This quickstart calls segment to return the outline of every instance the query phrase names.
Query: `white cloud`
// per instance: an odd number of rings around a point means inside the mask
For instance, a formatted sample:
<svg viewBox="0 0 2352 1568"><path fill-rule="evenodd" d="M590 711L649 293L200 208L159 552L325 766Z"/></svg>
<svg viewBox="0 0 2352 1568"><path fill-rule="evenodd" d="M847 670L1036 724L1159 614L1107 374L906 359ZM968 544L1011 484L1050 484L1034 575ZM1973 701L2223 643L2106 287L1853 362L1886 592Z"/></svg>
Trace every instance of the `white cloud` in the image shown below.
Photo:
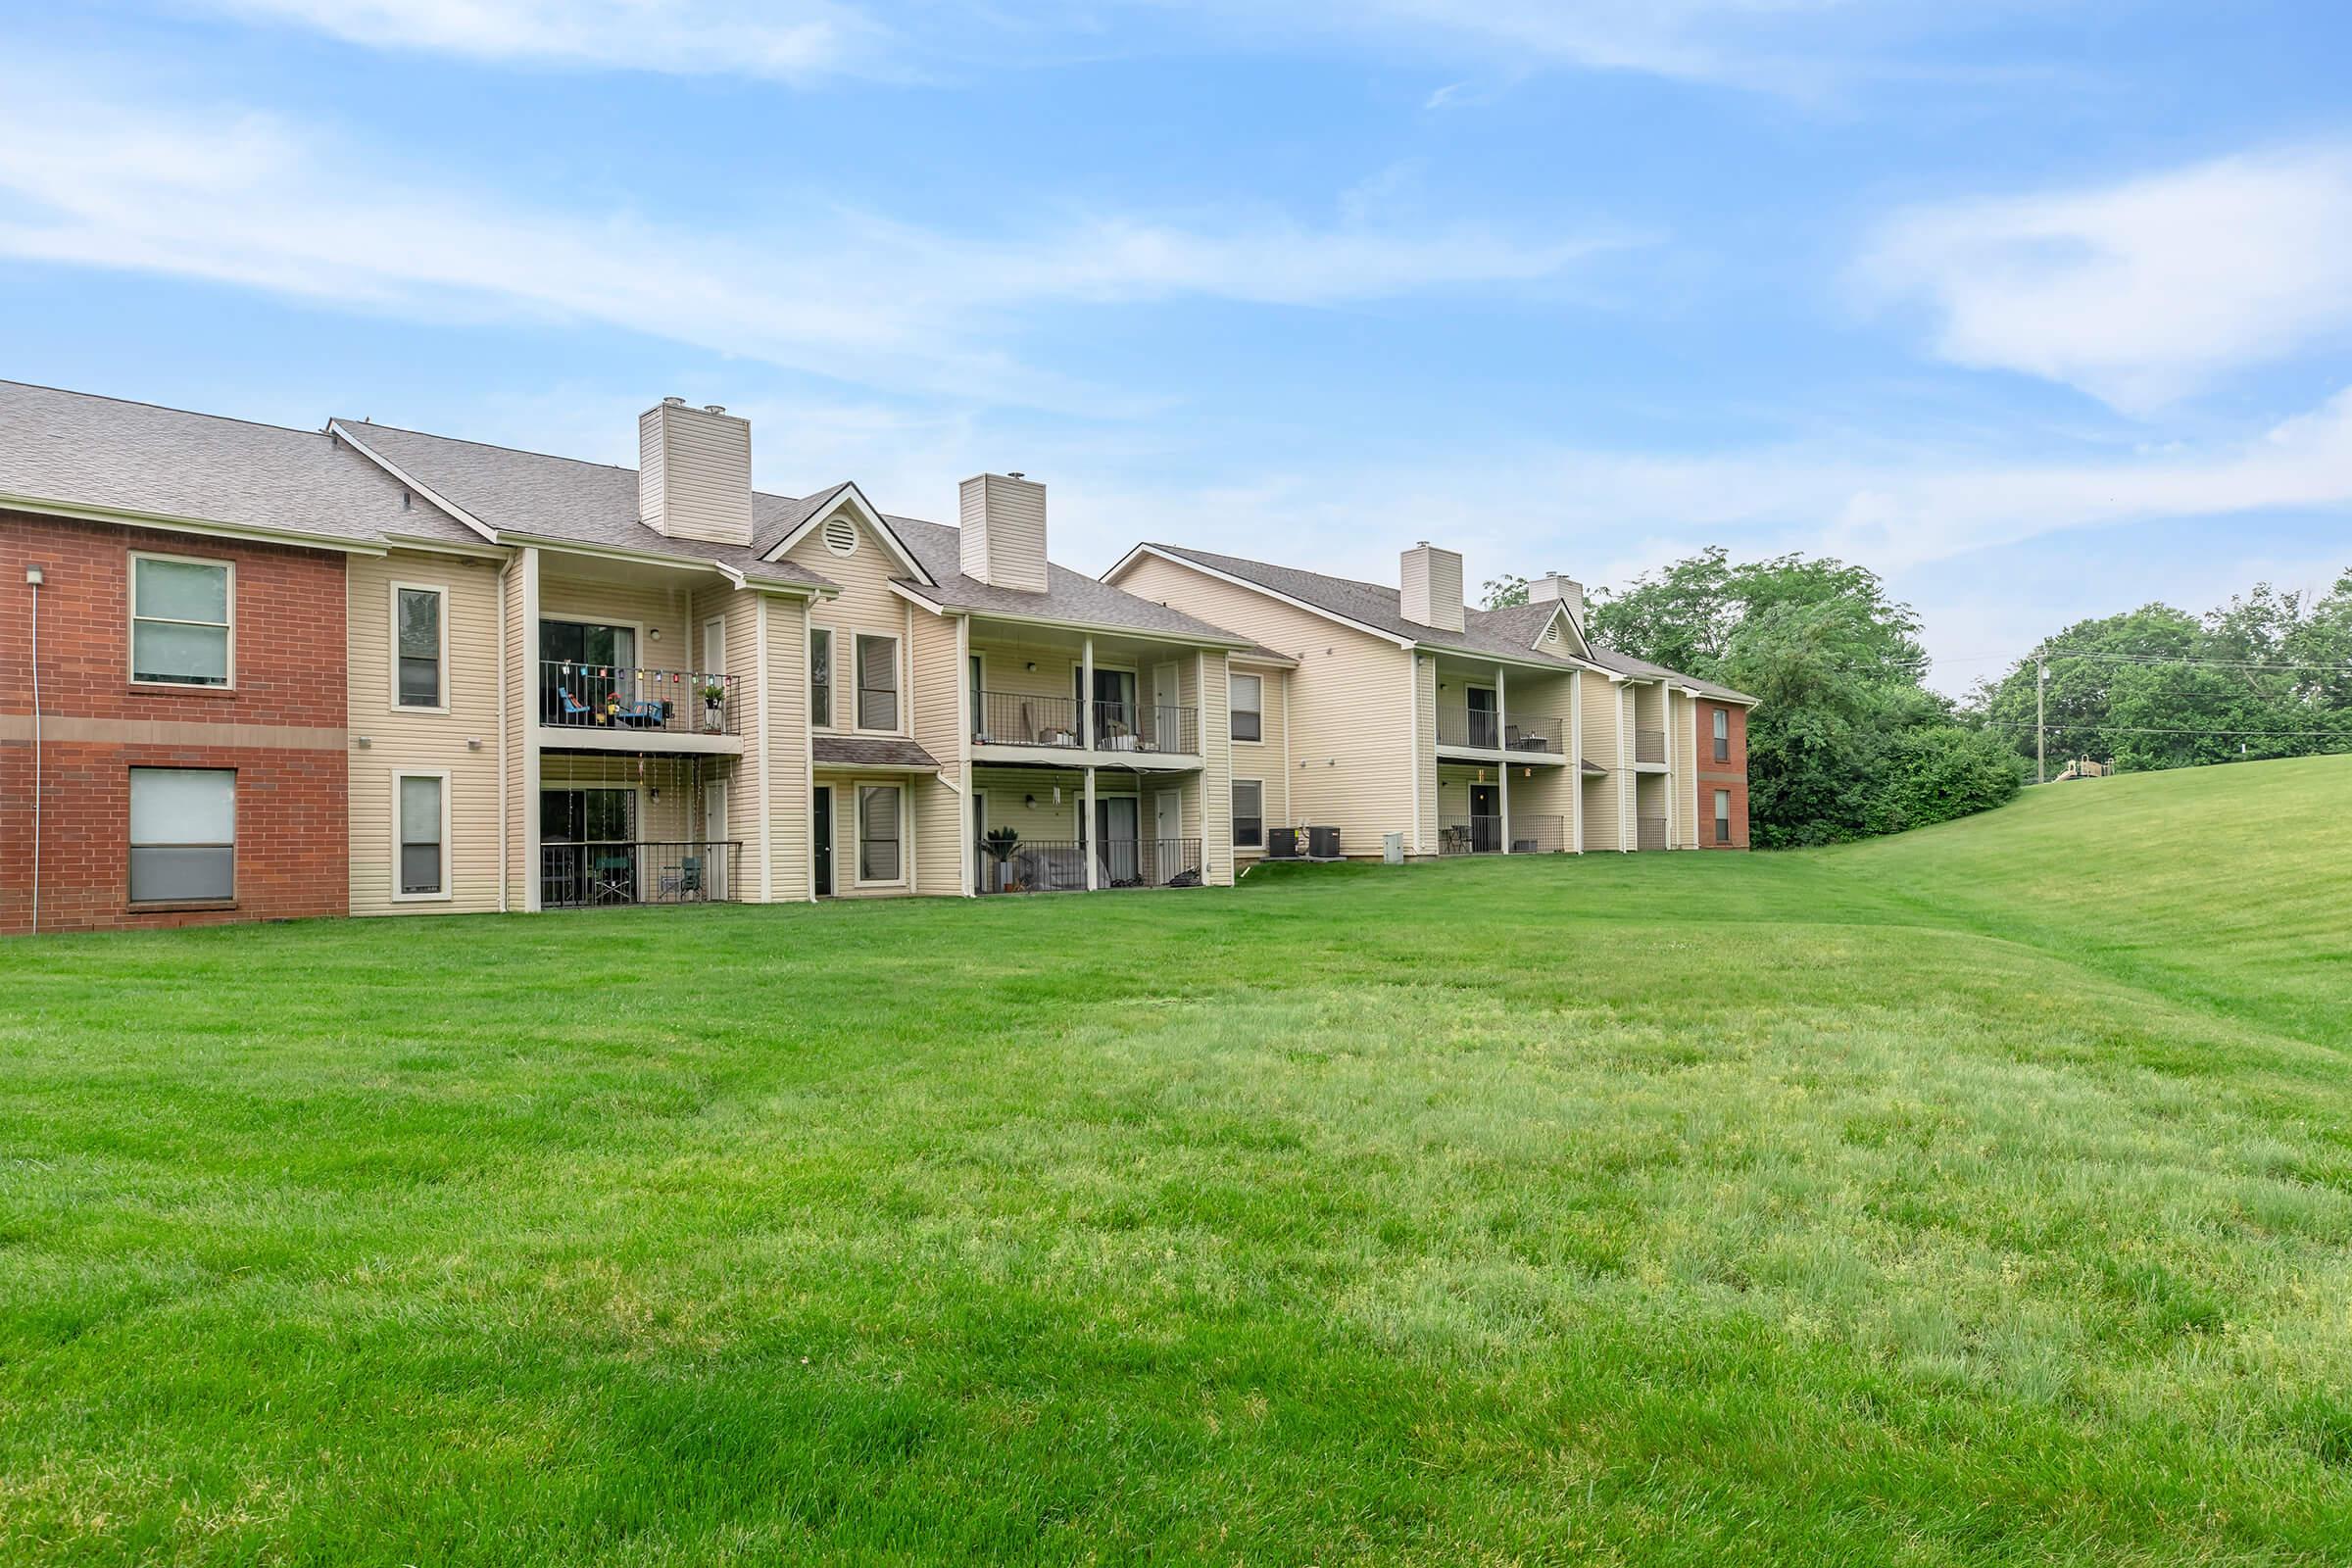
<svg viewBox="0 0 2352 1568"><path fill-rule="evenodd" d="M798 82L839 74L889 74L892 41L888 30L856 8L823 0L213 0L212 9L255 21L299 26L368 47L446 54L485 62L519 62L687 74L726 74Z"/></svg>
<svg viewBox="0 0 2352 1568"><path fill-rule="evenodd" d="M1465 225L1308 226L1279 216L1201 215L1189 221L1072 213L1011 239L943 233L846 209L801 210L788 231L714 233L621 213L587 215L544 208L506 194L409 177L387 160L338 151L332 137L260 114L162 110L21 85L0 96L0 254L63 263L174 273L435 318L490 314L602 322L709 349L896 389L953 393L962 398L1113 412L1115 400L1020 362L1010 350L1029 313L1075 304L1116 305L1191 296L1299 308L1443 289L1546 278L1618 237L1527 238Z"/></svg>
<svg viewBox="0 0 2352 1568"><path fill-rule="evenodd" d="M2125 411L2146 412L2182 398L2231 370L2276 360L2339 337L2352 325L2352 147L2328 145L2225 159L2098 189L1928 206L1898 215L1881 228L1855 275L1864 296L1874 302L1924 301L1936 318L1935 351L1958 365L2019 371L2075 385Z"/></svg>

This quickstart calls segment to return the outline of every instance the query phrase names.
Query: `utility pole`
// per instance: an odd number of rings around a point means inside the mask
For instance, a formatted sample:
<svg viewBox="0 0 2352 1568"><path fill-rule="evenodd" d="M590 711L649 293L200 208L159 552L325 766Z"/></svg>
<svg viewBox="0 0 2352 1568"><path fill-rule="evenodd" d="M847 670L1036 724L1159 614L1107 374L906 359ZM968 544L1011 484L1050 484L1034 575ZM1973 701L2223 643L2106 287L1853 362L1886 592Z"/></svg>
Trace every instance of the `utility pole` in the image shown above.
<svg viewBox="0 0 2352 1568"><path fill-rule="evenodd" d="M2037 651L2036 724L2036 750L2037 783L2046 783L2046 684L2047 672L2046 660Z"/></svg>

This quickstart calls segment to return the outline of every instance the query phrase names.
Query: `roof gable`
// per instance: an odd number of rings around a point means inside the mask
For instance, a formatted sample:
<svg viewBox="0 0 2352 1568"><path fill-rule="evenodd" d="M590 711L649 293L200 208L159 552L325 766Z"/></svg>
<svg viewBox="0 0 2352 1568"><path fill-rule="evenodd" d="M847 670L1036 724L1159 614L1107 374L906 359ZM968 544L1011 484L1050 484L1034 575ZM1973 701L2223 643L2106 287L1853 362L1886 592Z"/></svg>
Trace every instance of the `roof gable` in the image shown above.
<svg viewBox="0 0 2352 1568"><path fill-rule="evenodd" d="M905 574L924 584L933 584L934 577L893 527L890 520L875 508L854 481L846 481L808 499L808 514L761 554L763 561L779 561L806 541L838 513L848 510L859 523L893 557Z"/></svg>

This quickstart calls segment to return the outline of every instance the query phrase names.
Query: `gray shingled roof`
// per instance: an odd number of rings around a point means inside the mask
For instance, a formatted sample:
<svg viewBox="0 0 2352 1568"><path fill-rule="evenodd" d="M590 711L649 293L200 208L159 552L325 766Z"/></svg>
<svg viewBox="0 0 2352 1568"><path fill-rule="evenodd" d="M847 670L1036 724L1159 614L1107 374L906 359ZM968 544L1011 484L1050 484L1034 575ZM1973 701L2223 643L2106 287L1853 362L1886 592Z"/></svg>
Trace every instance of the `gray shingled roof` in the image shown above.
<svg viewBox="0 0 2352 1568"><path fill-rule="evenodd" d="M1088 576L1049 563L1049 586L1044 594L994 587L964 576L960 569L960 537L957 528L891 514L886 520L936 582L935 587L903 578L900 585L922 599L948 609L1014 614L1103 628L1135 630L1233 647L1253 646L1249 639Z"/></svg>
<svg viewBox="0 0 2352 1568"><path fill-rule="evenodd" d="M11 381L0 381L0 493L55 503L375 544L391 534L460 541L474 535L420 501L404 510L401 487L374 466L318 430L299 430Z"/></svg>
<svg viewBox="0 0 2352 1568"><path fill-rule="evenodd" d="M896 766L916 769L935 769L939 764L921 746L911 740L818 733L811 741L813 762L820 763Z"/></svg>
<svg viewBox="0 0 2352 1568"><path fill-rule="evenodd" d="M1152 543L1150 548L1201 564L1379 630L1435 649L1478 655L1503 655L1543 662L1574 663L1536 648L1535 640L1553 611L1550 605L1538 604L1494 611L1466 608L1464 629L1460 634L1406 619L1400 612L1401 594L1396 588L1164 543ZM1744 694L1592 644L1592 662L1620 673L1671 679L1700 691L1742 702L1757 701Z"/></svg>
<svg viewBox="0 0 2352 1568"><path fill-rule="evenodd" d="M754 543L746 548L667 538L640 521L638 473L635 469L484 444L357 420L335 420L351 437L492 528L556 540L721 564L758 578L832 586L826 578L794 563L761 561L762 541L770 545L808 515L808 502L754 492Z"/></svg>

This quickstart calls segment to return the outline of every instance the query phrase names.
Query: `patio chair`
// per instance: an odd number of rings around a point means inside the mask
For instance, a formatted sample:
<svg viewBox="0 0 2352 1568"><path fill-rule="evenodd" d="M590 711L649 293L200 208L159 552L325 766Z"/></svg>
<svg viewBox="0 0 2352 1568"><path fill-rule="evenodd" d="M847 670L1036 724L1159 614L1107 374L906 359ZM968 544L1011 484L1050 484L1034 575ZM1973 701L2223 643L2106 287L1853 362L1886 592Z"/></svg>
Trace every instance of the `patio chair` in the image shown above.
<svg viewBox="0 0 2352 1568"><path fill-rule="evenodd" d="M663 901L684 902L698 898L703 892L702 860L696 857L683 857L676 869L662 872L657 883L657 898Z"/></svg>
<svg viewBox="0 0 2352 1568"><path fill-rule="evenodd" d="M636 898L633 856L625 854L599 855L594 858L590 894L591 904L634 903Z"/></svg>
<svg viewBox="0 0 2352 1568"><path fill-rule="evenodd" d="M569 724L585 724L593 722L593 709L587 704L580 701L566 687L559 687L559 694L562 705L562 722Z"/></svg>

